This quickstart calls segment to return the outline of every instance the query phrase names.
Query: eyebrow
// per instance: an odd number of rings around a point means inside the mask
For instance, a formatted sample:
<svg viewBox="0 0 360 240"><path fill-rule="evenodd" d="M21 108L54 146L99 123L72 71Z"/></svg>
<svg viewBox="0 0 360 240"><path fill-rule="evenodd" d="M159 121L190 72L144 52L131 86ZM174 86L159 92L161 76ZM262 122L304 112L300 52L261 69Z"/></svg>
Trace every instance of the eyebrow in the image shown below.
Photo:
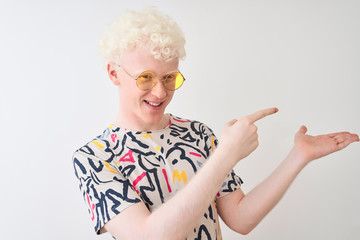
<svg viewBox="0 0 360 240"><path fill-rule="evenodd" d="M149 71L150 72L154 73L156 77L157 76L160 76L153 71L151 70L141 70L143 71L138 71L138 73L136 73L136 77L138 77L141 73ZM175 72L180 72L179 69L177 69L167 72L161 76L163 77Z"/></svg>

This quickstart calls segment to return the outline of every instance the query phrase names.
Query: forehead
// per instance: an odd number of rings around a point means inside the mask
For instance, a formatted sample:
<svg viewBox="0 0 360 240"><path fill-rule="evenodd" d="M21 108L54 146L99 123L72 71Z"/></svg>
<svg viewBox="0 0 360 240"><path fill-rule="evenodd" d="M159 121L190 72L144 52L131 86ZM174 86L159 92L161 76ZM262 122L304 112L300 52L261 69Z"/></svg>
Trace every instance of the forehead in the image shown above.
<svg viewBox="0 0 360 240"><path fill-rule="evenodd" d="M176 71L178 68L179 60L177 59L168 62L156 60L149 50L141 47L137 47L134 49L126 52L121 55L120 60L120 65L125 66L130 71L139 73L143 71L149 70L157 74L164 74L172 71Z"/></svg>

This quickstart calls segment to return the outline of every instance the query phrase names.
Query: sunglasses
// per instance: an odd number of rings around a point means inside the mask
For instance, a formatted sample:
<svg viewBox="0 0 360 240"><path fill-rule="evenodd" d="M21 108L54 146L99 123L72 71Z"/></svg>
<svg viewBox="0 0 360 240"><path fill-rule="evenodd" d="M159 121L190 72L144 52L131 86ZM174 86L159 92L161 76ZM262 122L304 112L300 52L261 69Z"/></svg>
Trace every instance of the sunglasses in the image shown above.
<svg viewBox="0 0 360 240"><path fill-rule="evenodd" d="M141 73L135 78L122 67L119 64L118 66L123 69L123 71L133 79L136 80L137 87L142 90L146 91L152 89L156 84L158 80L158 79L155 74L151 71L145 71ZM164 76L161 80L163 82L165 89L170 90L168 91L173 91L181 87L185 79L181 73L179 72L174 72Z"/></svg>

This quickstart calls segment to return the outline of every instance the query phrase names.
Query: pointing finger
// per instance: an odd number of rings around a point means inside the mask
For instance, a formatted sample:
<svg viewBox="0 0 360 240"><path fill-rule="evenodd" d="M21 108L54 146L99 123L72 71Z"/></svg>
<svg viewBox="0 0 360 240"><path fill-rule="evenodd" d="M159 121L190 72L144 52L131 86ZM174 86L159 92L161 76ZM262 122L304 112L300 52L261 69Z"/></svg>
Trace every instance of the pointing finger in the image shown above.
<svg viewBox="0 0 360 240"><path fill-rule="evenodd" d="M253 123L269 115L271 115L279 111L278 108L267 108L269 109L264 109L254 113L247 116L247 120L248 119L250 123Z"/></svg>

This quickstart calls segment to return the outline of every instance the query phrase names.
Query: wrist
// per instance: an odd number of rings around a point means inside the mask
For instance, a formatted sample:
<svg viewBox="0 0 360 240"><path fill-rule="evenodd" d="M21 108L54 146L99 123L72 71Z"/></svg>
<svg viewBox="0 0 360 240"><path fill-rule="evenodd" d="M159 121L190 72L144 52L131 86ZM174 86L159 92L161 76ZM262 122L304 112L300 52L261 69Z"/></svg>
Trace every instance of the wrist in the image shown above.
<svg viewBox="0 0 360 240"><path fill-rule="evenodd" d="M304 153L299 149L294 146L290 151L288 155L288 158L292 160L292 161L298 165L303 168L304 167L310 162Z"/></svg>
<svg viewBox="0 0 360 240"><path fill-rule="evenodd" d="M221 148L223 147L218 146L209 159L207 164L212 166L212 168L217 169L217 170L220 175L223 175L219 173L223 173L226 175L225 176L232 170L236 163L236 162L230 151L226 148Z"/></svg>

